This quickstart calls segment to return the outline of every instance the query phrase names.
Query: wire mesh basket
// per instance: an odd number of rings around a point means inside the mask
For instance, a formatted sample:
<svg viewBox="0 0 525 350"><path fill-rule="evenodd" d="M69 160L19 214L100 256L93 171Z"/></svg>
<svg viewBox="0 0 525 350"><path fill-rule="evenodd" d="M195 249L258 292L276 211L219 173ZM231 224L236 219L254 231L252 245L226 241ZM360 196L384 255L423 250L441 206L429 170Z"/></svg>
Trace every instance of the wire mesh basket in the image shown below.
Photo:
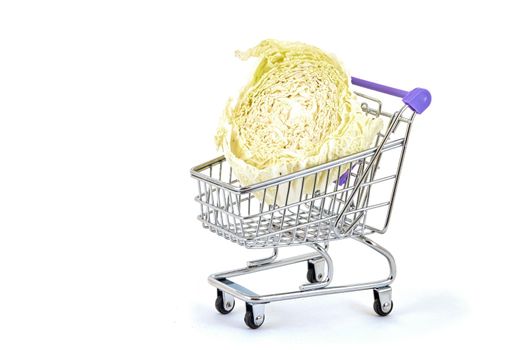
<svg viewBox="0 0 525 350"><path fill-rule="evenodd" d="M195 199L200 205L201 212L198 218L206 228L231 241L249 248L264 248L296 245L312 242L328 241L377 232L385 233L390 215L402 162L409 126L415 113L404 106L401 110L391 113L384 111L382 101L358 92L364 113L385 119L386 130L395 129L388 135L383 132L378 134L372 148L365 151L314 167L248 186L242 186L223 156L192 168L192 176L198 180L198 194ZM339 229L335 230L334 225L340 214ZM374 224L368 222L369 216L375 216ZM393 120L401 122L394 129ZM379 147L383 140L385 145ZM348 201L346 209L342 211ZM349 199L354 191L353 198Z"/></svg>

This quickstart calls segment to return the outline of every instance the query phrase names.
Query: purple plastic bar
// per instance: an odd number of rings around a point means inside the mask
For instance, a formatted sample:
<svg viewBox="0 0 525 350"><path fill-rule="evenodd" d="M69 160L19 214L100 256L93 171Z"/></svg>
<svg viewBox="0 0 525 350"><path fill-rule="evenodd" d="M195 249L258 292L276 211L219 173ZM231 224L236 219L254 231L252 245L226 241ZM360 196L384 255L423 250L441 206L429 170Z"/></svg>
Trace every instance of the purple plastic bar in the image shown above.
<svg viewBox="0 0 525 350"><path fill-rule="evenodd" d="M355 85L376 91L402 98L406 96L408 93L408 91L406 91L387 86L379 84L358 78L352 77L351 80L352 84Z"/></svg>
<svg viewBox="0 0 525 350"><path fill-rule="evenodd" d="M351 77L352 84L358 86L391 95L402 98L404 103L410 107L414 111L419 114L423 113L424 110L430 105L431 101L431 95L429 91L425 89L421 88L416 88L410 91L407 91L368 81L366 80L354 77Z"/></svg>

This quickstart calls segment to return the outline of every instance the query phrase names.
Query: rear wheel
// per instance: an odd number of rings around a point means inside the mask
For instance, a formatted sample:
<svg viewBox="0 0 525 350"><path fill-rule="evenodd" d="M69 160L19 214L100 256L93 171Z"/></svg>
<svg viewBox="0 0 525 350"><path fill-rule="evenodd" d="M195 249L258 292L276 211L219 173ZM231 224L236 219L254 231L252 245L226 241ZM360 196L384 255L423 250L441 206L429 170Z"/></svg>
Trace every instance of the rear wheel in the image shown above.
<svg viewBox="0 0 525 350"><path fill-rule="evenodd" d="M389 294L388 297L383 296L383 298L382 302L378 291L374 289L374 302L373 307L375 312L380 316L386 316L390 314L393 309L393 302L390 298Z"/></svg>
<svg viewBox="0 0 525 350"><path fill-rule="evenodd" d="M317 263L317 267L316 269L316 264L313 262L308 261L308 268L306 277L308 282L313 283L315 283L323 281L324 275L323 270L324 272L324 261L318 262Z"/></svg>

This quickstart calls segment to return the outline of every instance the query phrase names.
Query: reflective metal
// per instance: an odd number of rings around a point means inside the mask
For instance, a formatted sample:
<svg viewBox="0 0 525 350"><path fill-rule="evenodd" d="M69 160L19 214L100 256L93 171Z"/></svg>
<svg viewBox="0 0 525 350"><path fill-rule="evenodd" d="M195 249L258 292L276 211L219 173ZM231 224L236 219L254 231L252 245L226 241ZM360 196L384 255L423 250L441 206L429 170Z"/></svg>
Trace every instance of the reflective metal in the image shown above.
<svg viewBox="0 0 525 350"><path fill-rule="evenodd" d="M385 233L389 225L400 174L415 113L404 105L398 111L386 112L382 100L360 93L356 93L361 100L363 112L384 121L385 131L378 134L372 148L365 151L310 168L247 186L242 186L223 156L191 168L191 175L198 182L198 193L195 199L199 204L200 210L198 218L207 229L228 240L250 249L272 249L272 256L248 262L247 267L210 275L208 279L209 283L226 294L246 302L253 307L261 305L256 312L264 316L264 304L269 302L370 289L377 293L383 312L388 313L391 306L391 284L396 276L396 266L392 254L369 238L371 233ZM387 258L390 274L384 280L354 284L332 285L334 266L332 259L328 252L328 242L352 237ZM304 262L314 263L316 282L301 284L297 290L263 295L253 292L231 280L235 277ZM279 248L302 245L312 247L316 252L277 260ZM267 194L286 193L286 200L280 207L275 200L267 204ZM291 183L300 184L299 199L289 201L289 191ZM317 184L311 194L305 191L304 182L309 177ZM339 180L348 173L346 181ZM317 183L320 178L325 179L323 183ZM324 171L326 176L320 177Z"/></svg>

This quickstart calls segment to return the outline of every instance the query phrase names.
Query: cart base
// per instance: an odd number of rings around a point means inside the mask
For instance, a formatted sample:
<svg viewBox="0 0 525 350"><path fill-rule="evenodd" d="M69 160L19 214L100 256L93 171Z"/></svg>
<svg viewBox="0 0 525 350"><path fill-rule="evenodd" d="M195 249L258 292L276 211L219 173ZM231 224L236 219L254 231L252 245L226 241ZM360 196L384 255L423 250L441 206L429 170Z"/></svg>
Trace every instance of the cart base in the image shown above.
<svg viewBox="0 0 525 350"><path fill-rule="evenodd" d="M259 328L265 320L264 305L271 302L338 293L342 293L372 289L374 293L374 309L379 316L386 316L391 312L393 307L391 285L395 279L396 273L395 261L392 255L384 248L365 236L354 236L353 238L378 252L387 259L390 269L390 274L386 279L372 282L335 286L329 286L331 282L333 273L333 263L327 251L327 246L322 246L316 243L309 245L318 252L282 259L276 261L278 251L275 247L272 257L249 262L247 267L210 275L208 279L209 283L217 289L216 309L223 314L231 312L235 303L234 298L244 301L246 305L245 324L252 329ZM298 290L287 292L263 295L258 294L230 280L230 278L302 262L308 261L308 271L307 278L310 283L301 285ZM328 270L325 274L325 264Z"/></svg>

